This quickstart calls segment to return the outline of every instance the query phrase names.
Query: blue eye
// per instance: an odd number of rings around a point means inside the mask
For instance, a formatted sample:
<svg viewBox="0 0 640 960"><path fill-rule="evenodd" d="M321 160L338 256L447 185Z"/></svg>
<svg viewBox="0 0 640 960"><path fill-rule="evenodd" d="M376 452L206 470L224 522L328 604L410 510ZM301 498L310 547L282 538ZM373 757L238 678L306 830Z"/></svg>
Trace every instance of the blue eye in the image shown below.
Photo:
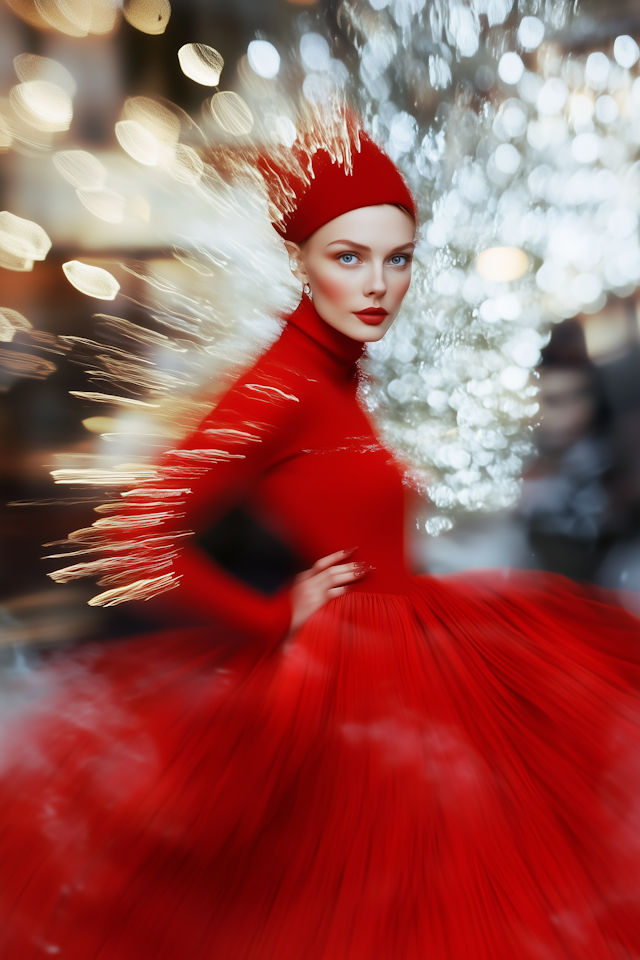
<svg viewBox="0 0 640 960"><path fill-rule="evenodd" d="M338 259L340 263L342 263L345 265L352 265L357 262L357 258L354 254L350 253L345 253L340 255Z"/></svg>
<svg viewBox="0 0 640 960"><path fill-rule="evenodd" d="M394 266L402 266L406 265L409 261L408 255L400 254L394 256L390 258L389 263Z"/></svg>

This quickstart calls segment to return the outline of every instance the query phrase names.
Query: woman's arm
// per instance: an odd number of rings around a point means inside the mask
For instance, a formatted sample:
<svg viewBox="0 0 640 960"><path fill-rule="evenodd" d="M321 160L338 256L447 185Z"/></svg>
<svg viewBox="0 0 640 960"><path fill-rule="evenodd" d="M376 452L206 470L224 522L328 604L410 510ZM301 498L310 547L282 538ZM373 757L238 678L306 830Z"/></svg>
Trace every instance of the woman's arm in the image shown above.
<svg viewBox="0 0 640 960"><path fill-rule="evenodd" d="M123 495L123 506L118 514L98 523L109 536L114 555L100 584L109 588L92 602L97 605L111 605L128 600L149 600L153 618L205 623L216 622L231 626L235 632L250 637L261 637L267 644L287 634L292 616L290 592L287 588L270 597L232 576L196 545L195 539L246 498L262 472L276 464L291 446L304 421L303 398L292 388L305 383L296 373L262 360L229 391L193 434L178 447L168 452L145 480Z"/></svg>
<svg viewBox="0 0 640 960"><path fill-rule="evenodd" d="M288 369L262 361L235 385L189 439L167 454L145 481L123 494L123 506L117 514L94 524L108 536L113 556L95 563L95 570L108 571L99 584L110 587L92 601L93 605L113 605L129 600L149 600L155 619L193 623L217 623L231 627L234 635L259 639L268 648L299 627L312 613L329 600L344 593L348 584L366 573L361 564L347 563L349 550L318 560L312 569L299 576L292 587L269 596L233 577L195 544L195 538L247 497L260 475L297 450L297 439L305 427L304 379Z"/></svg>

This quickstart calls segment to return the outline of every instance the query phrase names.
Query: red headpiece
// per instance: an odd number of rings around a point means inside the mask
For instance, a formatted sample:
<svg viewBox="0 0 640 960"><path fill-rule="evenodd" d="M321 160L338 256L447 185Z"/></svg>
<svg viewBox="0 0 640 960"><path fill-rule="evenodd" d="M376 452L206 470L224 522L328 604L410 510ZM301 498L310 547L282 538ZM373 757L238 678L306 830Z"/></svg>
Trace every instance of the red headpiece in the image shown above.
<svg viewBox="0 0 640 960"><path fill-rule="evenodd" d="M358 208L383 204L399 205L416 219L416 206L408 187L395 164L367 135L360 131L357 141L352 138L350 164L334 160L328 151L321 148L312 154L308 164L310 175L308 180L278 171L277 176L281 185L285 187L291 209L283 211L282 220L274 225L284 239L299 243L303 242L322 226L345 213ZM273 181L274 170L262 168L267 180Z"/></svg>

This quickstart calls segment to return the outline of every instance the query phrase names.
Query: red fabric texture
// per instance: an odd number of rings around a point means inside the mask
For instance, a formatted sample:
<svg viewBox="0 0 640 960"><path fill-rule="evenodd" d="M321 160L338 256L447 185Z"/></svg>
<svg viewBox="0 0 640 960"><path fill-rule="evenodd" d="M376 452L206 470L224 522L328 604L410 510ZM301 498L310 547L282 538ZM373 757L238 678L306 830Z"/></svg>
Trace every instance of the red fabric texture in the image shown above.
<svg viewBox="0 0 640 960"><path fill-rule="evenodd" d="M401 206L416 220L417 212L414 200L408 187L397 167L384 151L361 130L357 140L353 139L351 154L352 158L351 169L347 170L344 164L334 162L327 150L319 149L311 158L313 176L309 184L278 171L278 175L286 180L289 190L295 195L295 210L285 214L282 223L274 225L285 239L300 244L310 237L316 230L345 213L362 207L389 204ZM263 165L265 176L269 179L269 165Z"/></svg>
<svg viewBox="0 0 640 960"><path fill-rule="evenodd" d="M325 325L305 299L280 338L219 404L184 450L217 452L187 504L190 522L205 523L242 500L308 563L335 549L358 546L357 557L377 567L367 579L317 612L293 638L277 644L284 616L238 583L237 631L229 608L225 630L209 626L63 652L16 683L2 713L0 767L0 954L4 960L33 960L54 954L68 960L582 960L634 960L640 953L640 625L629 614L557 576L495 572L464 578L411 577L403 566L403 492L400 474L357 404L354 365L359 346ZM213 612L227 583L215 566L202 566L203 610ZM265 614L265 633L256 628L259 609Z"/></svg>

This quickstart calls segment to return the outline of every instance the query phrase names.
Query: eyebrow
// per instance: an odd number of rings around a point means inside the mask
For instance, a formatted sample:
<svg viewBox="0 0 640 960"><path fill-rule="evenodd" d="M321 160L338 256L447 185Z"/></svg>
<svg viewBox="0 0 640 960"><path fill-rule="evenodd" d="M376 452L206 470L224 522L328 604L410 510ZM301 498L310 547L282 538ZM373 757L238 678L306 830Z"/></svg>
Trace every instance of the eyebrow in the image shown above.
<svg viewBox="0 0 640 960"><path fill-rule="evenodd" d="M329 247L339 244L345 245L364 252L371 252L371 248L369 246L358 243L348 239L340 239L331 242L326 246ZM409 242L394 248L389 252L393 254L394 252L406 250L409 246L413 250L416 245L414 241L409 241Z"/></svg>

